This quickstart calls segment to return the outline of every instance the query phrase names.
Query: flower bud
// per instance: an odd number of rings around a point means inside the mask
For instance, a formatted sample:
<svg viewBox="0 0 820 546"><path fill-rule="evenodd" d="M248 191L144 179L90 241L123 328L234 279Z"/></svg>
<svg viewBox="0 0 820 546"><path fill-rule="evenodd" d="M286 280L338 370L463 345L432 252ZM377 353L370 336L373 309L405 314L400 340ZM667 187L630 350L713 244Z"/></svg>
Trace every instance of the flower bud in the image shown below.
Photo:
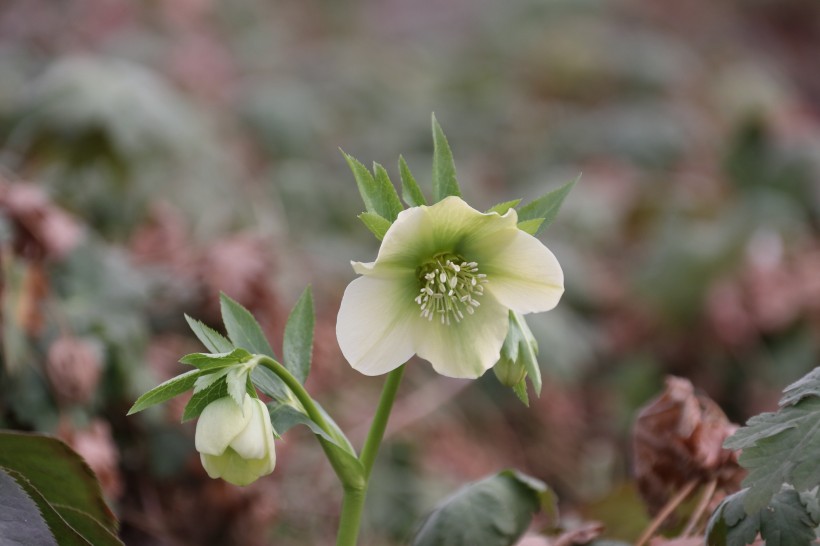
<svg viewBox="0 0 820 546"><path fill-rule="evenodd" d="M221 398L211 403L203 410L196 427L195 442L196 448L200 453L202 465L211 478L221 478L230 483L242 486L250 484L259 478L272 472L276 461L272 426L267 408L263 402L245 395L242 408L230 397Z"/></svg>
<svg viewBox="0 0 820 546"><path fill-rule="evenodd" d="M514 387L523 381L527 375L529 367L537 367L536 357L538 350L538 345L523 316L511 311L509 315L509 330L501 349L499 359L493 368L495 375L502 384L508 387Z"/></svg>

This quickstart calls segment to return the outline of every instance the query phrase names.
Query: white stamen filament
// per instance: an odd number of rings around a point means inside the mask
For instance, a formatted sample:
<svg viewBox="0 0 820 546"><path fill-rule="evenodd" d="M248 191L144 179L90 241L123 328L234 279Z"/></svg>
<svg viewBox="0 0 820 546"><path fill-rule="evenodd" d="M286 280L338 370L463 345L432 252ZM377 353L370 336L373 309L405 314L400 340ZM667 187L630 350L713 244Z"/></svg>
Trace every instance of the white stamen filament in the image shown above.
<svg viewBox="0 0 820 546"><path fill-rule="evenodd" d="M437 313L440 317L441 324L450 325L452 320L459 322L465 317L464 310L469 315L475 313L475 308L480 307L480 302L476 299L484 294L484 285L488 282L485 274L478 273L478 263L462 261L457 255L437 255L433 260L421 268L420 280L423 285L414 301L420 306L421 317L431 321Z"/></svg>

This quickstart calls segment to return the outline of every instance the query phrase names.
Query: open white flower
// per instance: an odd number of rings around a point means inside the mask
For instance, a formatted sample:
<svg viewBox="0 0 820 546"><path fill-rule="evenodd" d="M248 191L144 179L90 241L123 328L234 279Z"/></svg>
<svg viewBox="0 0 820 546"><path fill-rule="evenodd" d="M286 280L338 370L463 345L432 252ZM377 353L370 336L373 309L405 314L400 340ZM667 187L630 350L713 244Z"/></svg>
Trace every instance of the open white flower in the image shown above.
<svg viewBox="0 0 820 546"><path fill-rule="evenodd" d="M200 416L196 427L195 442L196 449L200 452L202 465L211 478L221 478L235 485L244 486L273 471L276 459L274 445L273 431L268 410L263 402L245 395L242 408L230 397L223 397L207 405Z"/></svg>
<svg viewBox="0 0 820 546"><path fill-rule="evenodd" d="M414 207L401 212L384 236L376 261L370 263L352 262L354 270L362 276L351 282L344 294L337 320L337 337L343 354L355 369L366 375L379 375L395 369L415 354L431 362L436 372L449 377L477 378L496 363L509 327L508 310L523 314L550 310L556 306L563 292L563 273L554 255L536 238L517 228L517 212L511 208L505 215L478 212L458 197L448 197L434 205Z"/></svg>

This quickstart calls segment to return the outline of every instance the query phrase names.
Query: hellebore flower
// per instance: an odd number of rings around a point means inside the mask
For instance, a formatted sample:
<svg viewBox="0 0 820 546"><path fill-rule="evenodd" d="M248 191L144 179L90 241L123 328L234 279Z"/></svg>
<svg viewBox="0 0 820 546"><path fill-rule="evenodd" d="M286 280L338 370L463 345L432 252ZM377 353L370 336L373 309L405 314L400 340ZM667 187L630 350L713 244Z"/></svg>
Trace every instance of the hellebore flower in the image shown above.
<svg viewBox="0 0 820 546"><path fill-rule="evenodd" d="M496 363L509 328L509 310L522 314L547 311L556 306L563 292L563 273L554 255L536 238L517 228L517 212L511 208L505 215L478 212L458 197L450 196L431 206L419 206L402 211L385 234L375 262L352 262L353 269L362 276L349 283L342 300L337 321L337 337L343 354L355 369L366 375L379 375L395 369L415 354L429 361L438 373L450 377L477 378Z"/></svg>
<svg viewBox="0 0 820 546"><path fill-rule="evenodd" d="M269 474L273 471L276 459L274 447L273 431L268 410L263 402L245 395L242 408L230 397L223 397L206 406L199 418L196 429L195 438L196 449L200 452L202 465L211 478L221 478L230 483L241 486L248 485L260 477Z"/></svg>

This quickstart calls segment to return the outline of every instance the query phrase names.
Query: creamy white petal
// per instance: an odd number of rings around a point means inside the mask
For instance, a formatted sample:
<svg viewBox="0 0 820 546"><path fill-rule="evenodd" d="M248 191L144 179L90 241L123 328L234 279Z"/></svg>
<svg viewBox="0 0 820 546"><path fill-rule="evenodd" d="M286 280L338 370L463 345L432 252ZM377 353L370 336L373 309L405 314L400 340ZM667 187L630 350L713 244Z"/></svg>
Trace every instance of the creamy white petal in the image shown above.
<svg viewBox="0 0 820 546"><path fill-rule="evenodd" d="M563 271L553 253L536 238L517 229L513 236L502 240L488 241L492 257L479 265L481 272L488 275L486 291L492 294L504 305L512 310L523 314L551 310L557 305L564 291Z"/></svg>
<svg viewBox="0 0 820 546"><path fill-rule="evenodd" d="M363 276L351 282L346 289L339 310L336 329L338 341L343 354L353 368L366 375L377 375L389 372L407 361L414 353L413 347L411 321L420 311L414 300L417 294L417 283L412 273L409 278L400 279Z"/></svg>
<svg viewBox="0 0 820 546"><path fill-rule="evenodd" d="M478 378L498 361L501 348L509 328L508 310L489 294L485 294L480 300L480 306L476 308L474 314L466 316L461 322L444 325L435 319L431 321L423 320L417 325L417 337L416 351L420 358L430 361L437 373L445 376L457 378Z"/></svg>
<svg viewBox="0 0 820 546"><path fill-rule="evenodd" d="M270 445L265 435L273 436L269 426L270 420L269 414L266 407L262 401L257 399L252 399L248 396L248 401L245 405L245 412L252 414L247 425L234 439L229 445L244 459L260 459L267 456L267 451Z"/></svg>
<svg viewBox="0 0 820 546"><path fill-rule="evenodd" d="M241 408L229 397L224 397L208 404L200 416L196 426L195 439L196 450L203 454L218 455L222 454L234 439L247 425L251 415L250 407L246 396L244 416Z"/></svg>

